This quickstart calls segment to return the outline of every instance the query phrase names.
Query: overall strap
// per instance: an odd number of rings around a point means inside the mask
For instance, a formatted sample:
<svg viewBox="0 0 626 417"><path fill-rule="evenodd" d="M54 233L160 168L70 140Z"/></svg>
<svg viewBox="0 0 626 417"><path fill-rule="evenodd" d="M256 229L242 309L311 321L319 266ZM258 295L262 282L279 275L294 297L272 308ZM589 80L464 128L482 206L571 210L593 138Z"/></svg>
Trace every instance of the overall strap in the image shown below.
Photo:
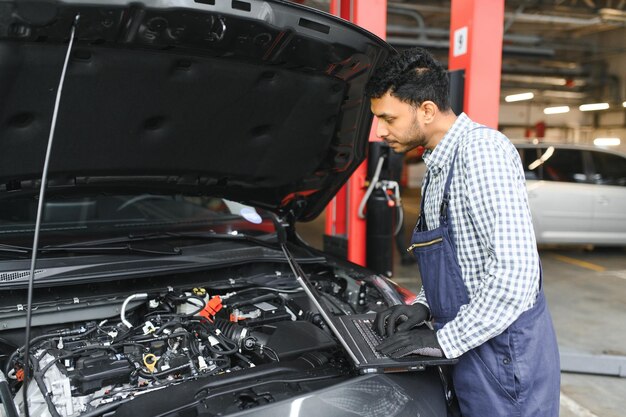
<svg viewBox="0 0 626 417"><path fill-rule="evenodd" d="M420 212L416 226L416 229L420 231L427 231L427 226L425 214L425 206L426 192L428 188L430 181L430 170L427 170L423 188L422 193L420 205Z"/></svg>

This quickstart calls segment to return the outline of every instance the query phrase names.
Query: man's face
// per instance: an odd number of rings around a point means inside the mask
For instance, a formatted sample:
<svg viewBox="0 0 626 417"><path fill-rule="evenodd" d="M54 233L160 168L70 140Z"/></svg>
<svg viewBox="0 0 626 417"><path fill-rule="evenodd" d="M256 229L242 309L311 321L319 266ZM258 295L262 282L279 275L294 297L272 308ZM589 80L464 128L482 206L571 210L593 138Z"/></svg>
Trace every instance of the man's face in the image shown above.
<svg viewBox="0 0 626 417"><path fill-rule="evenodd" d="M381 138L388 143L392 150L398 153L404 153L419 146L427 146L427 138L421 125L419 115L419 109L407 103L401 101L388 92L379 98L371 98L371 111L378 118L377 136Z"/></svg>

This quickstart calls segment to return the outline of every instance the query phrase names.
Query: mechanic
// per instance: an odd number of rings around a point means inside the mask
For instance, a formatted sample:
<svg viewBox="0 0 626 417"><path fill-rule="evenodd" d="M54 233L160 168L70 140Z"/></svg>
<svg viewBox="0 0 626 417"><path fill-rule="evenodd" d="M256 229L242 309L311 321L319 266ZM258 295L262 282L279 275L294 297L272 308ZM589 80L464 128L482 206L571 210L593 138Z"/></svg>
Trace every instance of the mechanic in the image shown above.
<svg viewBox="0 0 626 417"><path fill-rule="evenodd" d="M377 134L396 152L406 152L419 146L425 147L424 160L428 168L422 188L421 212L411 240L410 250L416 258L422 280L422 288L413 305L397 305L376 315L375 328L386 339L376 348L383 353L398 358L412 353L458 359L452 370L452 381L461 413L465 417L506 416L559 416L560 375L559 356L554 330L542 289L542 273L527 198L524 172L519 155L510 141L500 132L473 122L466 114L455 115L449 104L449 85L447 72L425 49L415 48L390 57L372 77L366 88L372 111L378 120ZM434 330L419 325L430 319L434 322Z"/></svg>

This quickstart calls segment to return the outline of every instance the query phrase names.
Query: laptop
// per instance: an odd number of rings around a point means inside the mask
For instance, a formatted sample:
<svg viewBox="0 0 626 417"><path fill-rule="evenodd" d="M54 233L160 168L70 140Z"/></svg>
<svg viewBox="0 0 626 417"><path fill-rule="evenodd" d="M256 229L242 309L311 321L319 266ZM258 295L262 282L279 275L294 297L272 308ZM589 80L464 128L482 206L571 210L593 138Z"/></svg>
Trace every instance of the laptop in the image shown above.
<svg viewBox="0 0 626 417"><path fill-rule="evenodd" d="M309 281L305 274L301 273L296 279L302 287L310 300L317 308L333 333L343 346L352 360L356 369L362 374L403 372L424 370L428 366L449 365L457 363L458 359L438 358L419 355L410 355L397 359L386 356L374 349L383 339L373 330L373 325L376 314L372 313L365 314L334 316L326 307L316 289Z"/></svg>

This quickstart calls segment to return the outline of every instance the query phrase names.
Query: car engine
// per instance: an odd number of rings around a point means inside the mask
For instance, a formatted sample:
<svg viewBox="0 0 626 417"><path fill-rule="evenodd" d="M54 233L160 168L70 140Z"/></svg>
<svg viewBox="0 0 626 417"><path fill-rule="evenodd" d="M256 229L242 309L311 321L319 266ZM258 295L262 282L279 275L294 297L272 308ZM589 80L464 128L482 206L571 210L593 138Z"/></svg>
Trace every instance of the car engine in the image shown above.
<svg viewBox="0 0 626 417"><path fill-rule="evenodd" d="M118 300L121 304L119 316L103 320L88 320L52 330L48 329L32 339L30 353L32 382L28 386L28 400L31 415L46 417L90 415L110 404L119 403L189 381L247 372L256 367L268 367L303 359L313 368L323 365L333 367L335 375L350 374L344 355L323 320L300 289L292 285L289 289L264 286L249 286L232 291L196 287L130 294ZM330 308L341 314L369 311L379 296L371 297L373 287L351 283L353 287L348 292L346 280L320 280L314 281ZM24 368L23 351L17 348L5 363L5 370L19 411L22 407ZM248 405L239 403L240 410Z"/></svg>

